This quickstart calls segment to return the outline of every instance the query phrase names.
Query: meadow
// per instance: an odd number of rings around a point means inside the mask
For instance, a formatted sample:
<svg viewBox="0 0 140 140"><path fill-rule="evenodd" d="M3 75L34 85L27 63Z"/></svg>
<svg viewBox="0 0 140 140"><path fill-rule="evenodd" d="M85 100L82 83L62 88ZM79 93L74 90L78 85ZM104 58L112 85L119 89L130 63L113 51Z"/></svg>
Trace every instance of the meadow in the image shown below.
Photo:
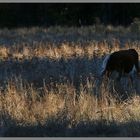
<svg viewBox="0 0 140 140"><path fill-rule="evenodd" d="M118 85L114 84L114 79L109 80L103 79L103 82L98 85L100 71L103 60L106 55L121 49L135 48L140 56L140 25L138 21L132 24L128 27L119 26L115 27L111 25L106 26L102 25L95 25L84 27L62 27L58 26L50 27L36 27L26 28L8 29L6 28L0 29L0 111L0 137L14 137L18 136L22 137L26 136L55 137L128 137L132 137L140 136L139 128L140 128L140 78L135 78L133 86L129 81L127 77L123 77ZM100 98L96 98L98 94Z"/></svg>

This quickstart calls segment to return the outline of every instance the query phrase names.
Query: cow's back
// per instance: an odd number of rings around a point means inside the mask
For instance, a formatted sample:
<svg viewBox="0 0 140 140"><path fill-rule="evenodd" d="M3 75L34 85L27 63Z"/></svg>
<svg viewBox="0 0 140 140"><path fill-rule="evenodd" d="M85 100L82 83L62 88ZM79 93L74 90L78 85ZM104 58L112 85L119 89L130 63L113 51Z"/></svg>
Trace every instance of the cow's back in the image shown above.
<svg viewBox="0 0 140 140"><path fill-rule="evenodd" d="M133 67L134 64L137 63L138 59L138 54L134 49L130 49L128 50L121 50L117 52L115 52L110 55L110 59L108 61L106 69L109 71L111 71L115 70L119 72L122 71L127 73L131 71Z"/></svg>

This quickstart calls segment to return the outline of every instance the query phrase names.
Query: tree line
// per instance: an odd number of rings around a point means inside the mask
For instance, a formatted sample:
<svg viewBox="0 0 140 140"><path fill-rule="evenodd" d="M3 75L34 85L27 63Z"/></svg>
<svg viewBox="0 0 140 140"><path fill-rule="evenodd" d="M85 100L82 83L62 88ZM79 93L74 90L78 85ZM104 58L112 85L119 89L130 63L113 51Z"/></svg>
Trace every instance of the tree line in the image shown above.
<svg viewBox="0 0 140 140"><path fill-rule="evenodd" d="M126 26L130 24L133 20L135 17L140 18L140 4L138 3L1 3L0 6L0 27L5 27L34 26L51 26L55 25L68 26L81 26L97 24L103 23L102 24L122 25Z"/></svg>

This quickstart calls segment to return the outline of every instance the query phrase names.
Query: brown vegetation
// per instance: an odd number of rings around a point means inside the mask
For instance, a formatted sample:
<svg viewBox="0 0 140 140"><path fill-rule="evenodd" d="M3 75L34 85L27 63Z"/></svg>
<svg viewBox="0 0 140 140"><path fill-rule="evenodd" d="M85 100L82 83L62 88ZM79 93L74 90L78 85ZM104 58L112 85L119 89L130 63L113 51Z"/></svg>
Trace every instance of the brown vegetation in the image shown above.
<svg viewBox="0 0 140 140"><path fill-rule="evenodd" d="M140 136L139 130L140 124L139 125L140 114L139 79L135 79L135 88L129 83L127 78L123 78L119 85L113 85L113 80L107 82L104 80L100 87L101 92L99 100L96 96L98 94L97 85L98 76L103 59L106 54L122 49L130 48L134 48L140 53L138 37L133 32L130 37L131 32L129 28L119 27L110 27L110 32L106 34L105 29L98 33L94 26L89 27L72 28L52 27L47 29L38 28L9 30L5 29L1 30L0 35L0 90L1 94L0 98L1 136L95 136ZM123 94L128 96L124 100L120 100ZM126 36L127 38L133 40L126 40Z"/></svg>

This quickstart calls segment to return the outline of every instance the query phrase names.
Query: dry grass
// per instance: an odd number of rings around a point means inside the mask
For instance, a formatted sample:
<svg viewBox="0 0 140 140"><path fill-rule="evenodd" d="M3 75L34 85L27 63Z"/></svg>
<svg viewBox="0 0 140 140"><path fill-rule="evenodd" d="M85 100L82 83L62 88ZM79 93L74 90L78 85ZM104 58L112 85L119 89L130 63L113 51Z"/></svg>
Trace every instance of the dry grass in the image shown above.
<svg viewBox="0 0 140 140"><path fill-rule="evenodd" d="M47 91L46 87L43 87L42 91L44 95L41 98L39 95L41 91L35 89L31 86L27 87L21 87L21 79L19 84L18 80L17 83L9 83L6 91L2 91L0 101L1 109L0 109L2 117L4 123L4 127L8 128L6 135L10 132L12 126L12 131L15 129L13 136L27 136L23 132L19 132L19 134L16 134L16 127L26 127L39 126L37 125L48 127L48 123L52 124L52 126L56 123L57 126L58 120L63 122L58 125L61 125L67 129L73 129L79 126L83 121L84 126L80 126L79 131L83 131L82 129L87 126L88 127L90 121L92 125L90 126L89 131L93 129L94 125L97 127L98 122L103 123L104 127L110 124L114 121L114 125L120 125L124 123L126 124L133 121L139 121L140 117L140 97L135 95L134 95L129 99L125 101L119 102L113 97L108 95L107 91L103 94L101 99L99 100L95 97L93 91L87 92L81 86L79 98L76 98L75 88L71 85L66 84L57 86L58 90ZM42 133L37 132L31 132L32 137L37 133L38 136L42 136ZM46 137L48 135L49 131L49 128L43 128L48 131L43 133ZM128 125L126 128L124 126L124 131L126 131L126 135L129 136L128 132L133 130L127 131ZM120 131L117 136L126 136ZM106 133L107 132L103 131L99 135L100 137L104 132L106 137ZM51 122L50 118L54 118L54 122ZM50 136L55 136L54 131ZM63 136L62 132L60 130L60 136ZM99 136L93 133L91 136ZM70 136L71 133L69 133L65 136ZM83 86L89 86L88 83ZM79 136L84 134L80 133L79 132ZM88 136L88 131L85 135ZM110 136L114 134L109 133ZM14 125L12 124L14 120ZM136 126L140 124L135 124ZM9 116L8 118L5 116ZM74 135L73 131L72 135ZM53 132L53 126L52 130ZM77 131L79 130L74 130Z"/></svg>
<svg viewBox="0 0 140 140"><path fill-rule="evenodd" d="M139 41L139 31L136 36L135 33L131 31L133 27L125 28L121 26L117 27L110 26L106 27L102 26L97 27L93 26L77 28L73 27L69 28L56 27L44 28L24 28L12 30L4 29L0 31L0 95L0 108L1 128L0 135L3 136L140 136L139 130L140 124L139 125L140 113L139 78L135 79L135 88L129 83L127 78L122 78L120 85L114 84L113 86L113 81L108 82L104 81L98 85L97 83L99 79L98 75L100 70L101 64L103 59L106 54L122 49L131 48L135 48L140 56ZM125 100L120 100L123 93L126 97ZM99 98L95 95L99 94L99 88L101 92Z"/></svg>

